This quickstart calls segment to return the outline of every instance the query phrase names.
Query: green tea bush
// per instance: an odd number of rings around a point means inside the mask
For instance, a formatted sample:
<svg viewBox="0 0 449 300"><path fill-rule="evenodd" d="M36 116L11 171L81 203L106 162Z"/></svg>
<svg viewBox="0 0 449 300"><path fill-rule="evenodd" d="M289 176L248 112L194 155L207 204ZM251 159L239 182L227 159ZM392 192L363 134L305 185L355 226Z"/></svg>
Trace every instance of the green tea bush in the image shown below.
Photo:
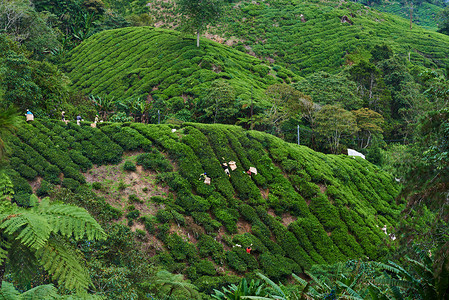
<svg viewBox="0 0 449 300"><path fill-rule="evenodd" d="M134 163L131 161L125 161L125 163L123 165L123 169L126 171L136 171L136 167L135 163Z"/></svg>
<svg viewBox="0 0 449 300"><path fill-rule="evenodd" d="M153 170L159 172L169 172L173 170L173 168L169 161L161 154L158 152L154 152L152 153L147 153L141 154L138 156L136 161L138 165L142 165L144 169L149 170Z"/></svg>
<svg viewBox="0 0 449 300"><path fill-rule="evenodd" d="M23 207L29 207L33 206L33 205L30 200L30 198L31 194L27 193L19 193L15 195L14 194L13 200L18 206Z"/></svg>
<svg viewBox="0 0 449 300"><path fill-rule="evenodd" d="M60 184L61 182L59 176L61 173L60 169L57 166L53 165L49 165L44 171L44 179L49 182L53 184Z"/></svg>
<svg viewBox="0 0 449 300"><path fill-rule="evenodd" d="M174 233L167 237L166 245L170 252L173 257L178 261L182 261L186 259L190 262L194 262L198 260L198 255L195 246L192 244L184 241L180 236Z"/></svg>
<svg viewBox="0 0 449 300"><path fill-rule="evenodd" d="M128 197L129 204L130 203L142 203L140 204L144 203L144 201L138 197L138 196L134 194L130 194Z"/></svg>
<svg viewBox="0 0 449 300"><path fill-rule="evenodd" d="M81 151L78 151L73 149L68 152L70 157L74 163L75 163L79 166L82 171L82 172L86 172L88 170L92 167L92 163L89 159L82 155Z"/></svg>
<svg viewBox="0 0 449 300"><path fill-rule="evenodd" d="M244 273L247 269L248 267L245 261L242 259L240 257L237 253L235 249L230 250L232 251L226 251L225 255L226 259L226 262L229 267L239 273Z"/></svg>
<svg viewBox="0 0 449 300"><path fill-rule="evenodd" d="M291 275L293 273L298 274L302 272L302 269L292 260L284 257L280 255L273 255L269 253L264 253L259 256L259 261L262 268L264 274L271 279L275 281L278 281L286 277Z"/></svg>
<svg viewBox="0 0 449 300"><path fill-rule="evenodd" d="M214 264L208 260L202 259L192 265L196 268L196 273L200 275L207 275L211 276L216 275L216 270Z"/></svg>
<svg viewBox="0 0 449 300"><path fill-rule="evenodd" d="M42 197L48 196L52 189L52 185L47 181L46 180L42 180L40 184L40 186L36 191L37 196Z"/></svg>
<svg viewBox="0 0 449 300"><path fill-rule="evenodd" d="M33 179L37 176L37 172L31 168L26 165L22 164L21 165L20 164L16 170L21 174L21 176L29 180L35 180Z"/></svg>
<svg viewBox="0 0 449 300"><path fill-rule="evenodd" d="M170 211L163 209L157 211L156 216L157 220L161 223L166 223L170 222L173 218L173 216Z"/></svg>
<svg viewBox="0 0 449 300"><path fill-rule="evenodd" d="M199 236L197 246L200 256L203 257L211 256L214 261L218 264L222 265L223 264L224 256L223 249L224 251L223 245L215 240L211 236L204 234L203 234Z"/></svg>
<svg viewBox="0 0 449 300"><path fill-rule="evenodd" d="M216 220L212 219L208 212L197 212L193 211L191 214L196 224L203 226L206 232L210 233L215 231L222 226L222 224Z"/></svg>
<svg viewBox="0 0 449 300"><path fill-rule="evenodd" d="M100 190L102 188L102 184L99 182L93 182L92 184L92 188L96 190Z"/></svg>
<svg viewBox="0 0 449 300"><path fill-rule="evenodd" d="M237 210L230 208L219 208L214 210L214 214L219 221L224 225L228 232L232 234L237 232L237 227L236 223L239 215Z"/></svg>
<svg viewBox="0 0 449 300"><path fill-rule="evenodd" d="M154 234L155 230L155 226L156 222L155 218L153 216L149 216L145 215L146 216L143 216L138 220L144 224L145 228L149 234Z"/></svg>
<svg viewBox="0 0 449 300"><path fill-rule="evenodd" d="M71 178L64 178L64 180L62 182L62 186L71 190L71 191L75 191L79 186L81 184L77 181Z"/></svg>

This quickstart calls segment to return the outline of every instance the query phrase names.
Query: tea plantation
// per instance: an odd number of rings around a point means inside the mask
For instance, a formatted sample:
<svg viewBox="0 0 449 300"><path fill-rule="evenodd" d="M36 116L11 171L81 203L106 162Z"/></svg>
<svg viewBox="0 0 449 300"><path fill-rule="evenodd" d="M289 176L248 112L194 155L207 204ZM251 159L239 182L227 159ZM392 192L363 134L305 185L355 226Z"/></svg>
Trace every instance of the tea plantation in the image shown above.
<svg viewBox="0 0 449 300"><path fill-rule="evenodd" d="M148 125L137 123L100 123L98 128L93 128L85 121L80 125L52 120L43 120L26 124L5 139L11 152L8 164L8 172L14 184L16 202L26 207L31 192L43 196L63 188L74 193L70 201L87 209L103 224L120 221L131 226L137 224L146 231L136 229L136 235L159 243L163 246L151 254L153 261L170 271L184 273L201 291L210 292L222 284L239 281L238 276L260 270L274 280L284 279L293 272L297 274L309 269L313 264L328 264L358 257L381 258L393 250L392 241L381 229L385 224L389 228L395 227L404 204L394 201L400 187L391 176L365 160L341 155L323 155L306 147L287 143L276 137L256 131L247 131L235 126L188 123L181 125ZM95 194L102 184L98 182L86 183L86 176L94 166L121 164L125 155L137 155L137 165L154 173L157 183L169 191L158 197L129 196L129 203L141 203L125 206L118 206ZM235 160L237 168L226 175L220 164ZM128 161L121 172L135 172L136 164ZM211 185L205 184L200 176L204 171L211 180ZM257 174L246 173L251 166L257 168ZM158 207L150 213L141 207ZM253 249L249 255L244 249L249 246Z"/></svg>
<svg viewBox="0 0 449 300"><path fill-rule="evenodd" d="M391 14L382 12L359 3L348 1L327 1L277 0L255 1L244 0L229 4L219 26L210 29L209 33L218 36L226 41L234 41L233 47L243 52L251 53L264 60L267 59L285 67L297 74L303 76L317 71L338 72L347 64L358 63L360 56L375 45L387 44L398 54L408 58L410 51L410 62L432 68L443 68L448 64L449 44L449 37L423 28L415 24L411 31L408 16L404 18ZM418 8L414 7L422 17L418 24L435 30L436 24L431 18L439 9L429 4L424 4ZM173 24L177 25L176 20L167 11L174 9L169 6L156 7L152 14L156 16L158 24L171 28ZM381 8L396 14L400 6L393 4ZM344 23L343 16L348 17ZM162 2L157 0L151 2Z"/></svg>
<svg viewBox="0 0 449 300"><path fill-rule="evenodd" d="M148 27L137 27L135 28L125 28L102 32L93 36L69 53L65 67L73 83L74 88L80 90L89 95L119 99L123 100L133 98L166 100L170 98L182 96L186 101L188 97L199 95L208 89L212 81L223 78L234 88L238 97L242 99L250 99L252 86L255 97L261 94L267 86L276 83L297 81L300 77L279 66L273 67L251 56L215 42L203 40L200 48L197 48L193 38L187 37L178 32Z"/></svg>

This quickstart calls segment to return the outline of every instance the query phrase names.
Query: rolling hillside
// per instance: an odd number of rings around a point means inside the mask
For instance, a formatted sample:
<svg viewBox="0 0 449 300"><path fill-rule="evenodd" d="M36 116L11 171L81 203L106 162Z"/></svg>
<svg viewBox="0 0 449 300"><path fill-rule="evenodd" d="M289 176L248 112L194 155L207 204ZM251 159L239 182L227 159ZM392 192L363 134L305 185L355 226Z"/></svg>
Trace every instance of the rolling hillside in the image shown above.
<svg viewBox="0 0 449 300"><path fill-rule="evenodd" d="M268 85L284 81L288 82L297 81L299 77L290 71L278 66L271 66L249 55L240 52L215 42L203 39L201 47L197 48L193 39L182 35L178 32L147 27L127 28L98 33L70 52L65 68L73 82L74 87L89 95L113 97L117 99L153 98L164 100L174 97L183 97L185 101L190 96L198 96L205 92L214 80L224 78L235 89L237 97L244 100L251 97L251 86L254 90L254 95L259 96Z"/></svg>
<svg viewBox="0 0 449 300"><path fill-rule="evenodd" d="M172 272L182 272L203 291L209 292L221 284L238 280L235 276L258 270L275 280L284 278L294 272L299 274L318 263L331 263L357 257L382 258L390 252L392 241L380 230L385 224L389 232L396 224L403 205L395 202L399 187L392 177L364 159L317 153L306 147L288 143L270 135L233 126L186 123L182 125L146 125L138 123L102 123L97 129L84 122L80 125L52 120L43 120L27 124L5 138L10 149L9 174L14 184L16 202L26 206L31 192L40 196L51 195L62 186L68 189L65 198L71 203L86 207L101 223L118 222L131 227L148 255ZM226 175L220 164L235 160L237 168ZM205 172L211 179L211 185L206 185L200 175ZM246 174L250 167L257 168L257 174ZM245 250L247 246L253 247L250 255Z"/></svg>
<svg viewBox="0 0 449 300"><path fill-rule="evenodd" d="M432 68L439 68L447 66L449 51L449 37L415 25L411 31L409 27L409 20L387 13L383 13L369 7L354 2L330 1L271 0L261 1L244 1L230 3L219 26L210 29L209 35L218 40L232 44L235 48L282 65L302 76L318 71L335 72L347 64L351 64L359 59L353 53L361 53L377 44L388 44L398 54L408 57L409 51L411 63ZM155 25L174 29L179 24L170 12L174 6L160 3L165 1L154 0L152 15L156 17ZM344 15L348 18L348 22L342 22Z"/></svg>

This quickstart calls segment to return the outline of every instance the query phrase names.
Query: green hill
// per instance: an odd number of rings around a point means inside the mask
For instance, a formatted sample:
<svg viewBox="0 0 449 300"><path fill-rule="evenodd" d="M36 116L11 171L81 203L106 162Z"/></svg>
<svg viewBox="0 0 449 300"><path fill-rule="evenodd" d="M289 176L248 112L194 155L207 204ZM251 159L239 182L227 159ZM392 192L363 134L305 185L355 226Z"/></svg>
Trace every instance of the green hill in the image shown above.
<svg viewBox="0 0 449 300"><path fill-rule="evenodd" d="M419 5L415 5L413 8L413 23L420 26L433 31L436 31L438 27L436 18L439 12L443 10L444 8L427 2L423 2ZM371 7L380 11L390 13L404 18L409 20L410 16L410 8L401 4L402 3L392 1L390 2L386 2L382 4L372 4Z"/></svg>
<svg viewBox="0 0 449 300"><path fill-rule="evenodd" d="M131 227L155 262L174 272L182 272L203 291L209 291L224 283L237 281L236 276L259 269L275 281L293 273L301 273L317 263L331 263L357 257L382 258L392 250L390 241L380 228L386 225L389 231L396 224L403 205L395 202L399 187L392 177L367 161L342 155L326 155L315 152L306 147L288 143L270 135L233 126L186 123L182 126L159 125L99 123L99 128L93 128L85 121L80 125L51 120L41 120L17 129L16 135L2 136L10 148L9 174L14 184L16 202L26 206L30 194L34 192L41 196L52 195L63 187L67 189L64 200L85 207L103 223L119 223ZM237 168L226 175L221 165L223 161L235 161ZM199 176L206 171L212 183L207 186ZM257 168L257 174L248 175L246 171L251 167ZM250 255L243 249L251 245L253 251Z"/></svg>
<svg viewBox="0 0 449 300"><path fill-rule="evenodd" d="M114 97L120 100L140 97L144 99L151 97L163 100L174 97L182 97L185 101L190 96L197 96L207 91L212 81L223 78L235 89L237 97L243 100L250 98L252 86L255 95L259 96L268 85L280 82L287 82L296 81L299 77L291 72L278 66L274 68L267 64L251 56L217 43L204 39L199 49L192 38L184 36L178 32L147 27L127 28L102 32L92 37L70 52L65 66L75 88L92 95L106 97Z"/></svg>
<svg viewBox="0 0 449 300"><path fill-rule="evenodd" d="M411 51L410 59L412 63L432 68L444 67L448 64L449 46L449 37L417 26L409 30L409 20L387 13L383 13L369 7L354 2L330 1L268 0L266 1L241 1L229 4L220 26L210 29L210 34L218 36L226 42L234 41L234 47L284 66L302 76L318 71L335 72L340 70L343 66L357 62L357 57L351 54L361 53L377 44L389 44L397 54L407 57ZM151 13L156 16L157 25L173 28L177 21L167 11L172 10L172 6L162 5L161 7L154 5L155 10ZM345 15L351 22L341 22ZM300 21L303 14L305 22ZM152 2L159 3L163 1L156 0Z"/></svg>

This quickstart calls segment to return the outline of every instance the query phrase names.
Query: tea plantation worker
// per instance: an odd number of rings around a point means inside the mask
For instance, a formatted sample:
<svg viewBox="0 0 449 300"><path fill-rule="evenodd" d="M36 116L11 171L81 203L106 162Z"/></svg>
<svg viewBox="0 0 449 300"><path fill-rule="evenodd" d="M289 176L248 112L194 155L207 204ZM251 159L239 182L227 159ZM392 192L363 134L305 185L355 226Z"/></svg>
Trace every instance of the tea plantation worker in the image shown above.
<svg viewBox="0 0 449 300"><path fill-rule="evenodd" d="M247 253L250 254L252 249L250 248L252 247L247 247L246 250Z"/></svg>
<svg viewBox="0 0 449 300"><path fill-rule="evenodd" d="M96 114L94 122L95 124L98 123L99 119L99 116L97 115Z"/></svg>
<svg viewBox="0 0 449 300"><path fill-rule="evenodd" d="M80 122L82 119L80 115L79 115L76 117L77 125L80 125Z"/></svg>
<svg viewBox="0 0 449 300"><path fill-rule="evenodd" d="M26 120L27 122L32 121L34 120L34 116L32 112L28 109L27 108L26 116Z"/></svg>
<svg viewBox="0 0 449 300"><path fill-rule="evenodd" d="M205 172L201 174L200 175L199 180L205 180L206 176L207 178L207 173Z"/></svg>
<svg viewBox="0 0 449 300"><path fill-rule="evenodd" d="M65 116L65 111L62 111L61 114L63 123L64 122L66 121Z"/></svg>
<svg viewBox="0 0 449 300"><path fill-rule="evenodd" d="M222 166L222 167L224 170L224 171L228 177L230 177L230 173L227 163L223 163Z"/></svg>

